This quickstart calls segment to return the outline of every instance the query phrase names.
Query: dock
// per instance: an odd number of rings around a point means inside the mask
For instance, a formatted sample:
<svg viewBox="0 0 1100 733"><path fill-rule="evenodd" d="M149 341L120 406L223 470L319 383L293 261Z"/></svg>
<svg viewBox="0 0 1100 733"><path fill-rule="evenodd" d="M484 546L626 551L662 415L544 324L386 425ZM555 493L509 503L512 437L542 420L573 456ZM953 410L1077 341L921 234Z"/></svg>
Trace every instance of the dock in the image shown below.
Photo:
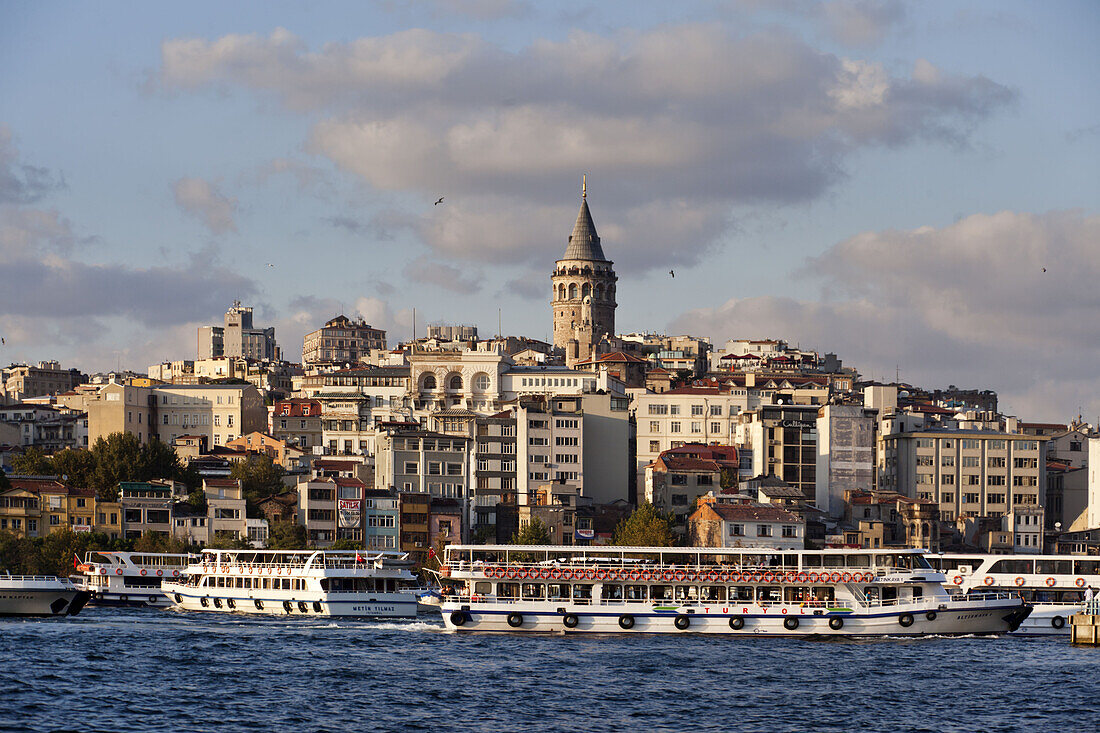
<svg viewBox="0 0 1100 733"><path fill-rule="evenodd" d="M1071 644L1100 645L1100 599L1093 599L1086 604L1084 613L1075 614L1070 617L1071 629Z"/></svg>

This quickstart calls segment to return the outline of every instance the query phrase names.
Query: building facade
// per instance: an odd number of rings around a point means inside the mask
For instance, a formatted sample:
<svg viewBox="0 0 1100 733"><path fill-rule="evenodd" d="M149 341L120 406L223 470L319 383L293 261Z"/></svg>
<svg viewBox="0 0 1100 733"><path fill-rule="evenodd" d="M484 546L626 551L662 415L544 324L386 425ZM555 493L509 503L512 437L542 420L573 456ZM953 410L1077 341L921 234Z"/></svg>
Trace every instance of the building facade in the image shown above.
<svg viewBox="0 0 1100 733"><path fill-rule="evenodd" d="M306 335L303 341L303 365L311 366L341 364L354 364L370 354L371 350L384 350L386 346L386 331L371 326L361 319L353 320L341 315L327 322L321 328Z"/></svg>

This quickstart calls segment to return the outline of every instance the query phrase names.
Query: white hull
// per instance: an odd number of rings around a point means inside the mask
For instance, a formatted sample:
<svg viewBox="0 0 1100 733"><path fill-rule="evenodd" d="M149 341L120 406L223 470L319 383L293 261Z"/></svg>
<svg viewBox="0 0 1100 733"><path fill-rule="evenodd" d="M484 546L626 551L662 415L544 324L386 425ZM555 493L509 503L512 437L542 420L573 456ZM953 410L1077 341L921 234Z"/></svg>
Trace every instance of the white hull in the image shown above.
<svg viewBox="0 0 1100 733"><path fill-rule="evenodd" d="M1080 604L1065 605L1039 604L1034 606L1032 613L1014 633L1015 635L1038 636L1069 636L1071 632L1070 625L1070 618L1073 614L1083 612L1083 608Z"/></svg>
<svg viewBox="0 0 1100 733"><path fill-rule="evenodd" d="M276 616L323 617L341 617L414 618L417 614L417 601L415 596L409 593L315 594L305 591L260 591L233 594L217 593L218 589L195 588L191 586L165 583L164 588L168 602L181 610Z"/></svg>
<svg viewBox="0 0 1100 733"><path fill-rule="evenodd" d="M441 608L446 629L453 631L503 632L634 633L679 633L790 636L828 635L843 636L981 635L1007 633L1012 624L1005 618L1020 609L1020 604L952 604L948 609L938 609L934 606L908 606L829 615L815 615L812 609L795 607L763 609L755 606L742 613L727 606L697 607L693 613L657 612L648 604L622 604L611 607L594 608L590 605L462 603L448 601ZM452 614L467 606L465 623L458 627ZM509 625L509 614L520 613L523 622L517 627ZM622 628L619 618L624 615L631 616L634 622L632 628ZM687 629L676 628L675 622L678 615L688 616ZM568 614L576 615L576 626L570 629L564 623ZM741 629L733 629L729 623L736 617L744 621ZM904 613L912 617L912 623L904 627L899 621ZM832 618L843 619L841 629L830 628ZM928 611L934 611L934 619L927 618Z"/></svg>

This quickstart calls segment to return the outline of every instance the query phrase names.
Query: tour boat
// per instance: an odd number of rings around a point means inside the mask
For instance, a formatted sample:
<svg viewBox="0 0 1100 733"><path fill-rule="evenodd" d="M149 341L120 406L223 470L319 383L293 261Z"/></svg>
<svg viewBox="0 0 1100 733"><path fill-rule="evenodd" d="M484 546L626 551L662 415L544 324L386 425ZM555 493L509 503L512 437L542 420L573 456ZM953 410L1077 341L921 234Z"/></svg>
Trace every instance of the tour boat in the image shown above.
<svg viewBox="0 0 1100 733"><path fill-rule="evenodd" d="M160 586L163 580L178 580L184 576L188 565L199 556L188 554L92 551L87 553L83 562L75 566L79 574L71 578L77 586L91 593L90 605L154 607L164 608L171 605Z"/></svg>
<svg viewBox="0 0 1100 733"><path fill-rule="evenodd" d="M953 598L945 588L943 575L932 568L920 550L781 550L738 548L673 548L450 545L446 548L440 574L450 590L441 606L445 627L453 631L490 631L702 633L773 635L929 635L998 634L1016 629L1032 609L1019 596L1003 592L977 592Z"/></svg>
<svg viewBox="0 0 1100 733"><path fill-rule="evenodd" d="M410 570L412 562L406 553L394 551L256 551L207 549L198 560L186 568L186 578L163 582L163 589L176 608L189 611L213 611L292 616L335 616L416 617L417 597L412 591L417 579Z"/></svg>
<svg viewBox="0 0 1100 733"><path fill-rule="evenodd" d="M1023 635L1070 635L1069 619L1072 615L1083 612L1086 592L1089 587L1100 593L1100 557L1065 555L927 554L927 558L932 566L946 576L948 589L955 594L967 595L975 591L1009 591L1020 596L1033 607L1033 611L1015 633Z"/></svg>
<svg viewBox="0 0 1100 733"><path fill-rule="evenodd" d="M89 593L76 587L70 580L52 576L0 575L0 616L61 616L78 614L89 598Z"/></svg>

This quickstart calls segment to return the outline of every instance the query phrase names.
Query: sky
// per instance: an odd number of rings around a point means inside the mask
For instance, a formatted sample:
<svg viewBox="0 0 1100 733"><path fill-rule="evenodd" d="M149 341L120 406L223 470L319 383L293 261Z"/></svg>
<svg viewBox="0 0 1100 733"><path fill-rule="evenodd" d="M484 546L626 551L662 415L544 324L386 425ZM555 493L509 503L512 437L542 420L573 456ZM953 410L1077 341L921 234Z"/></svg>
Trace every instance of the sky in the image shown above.
<svg viewBox="0 0 1100 733"><path fill-rule="evenodd" d="M57 360L90 371L195 357L197 325L218 324L234 299L255 308L257 325L274 325L286 358L300 359L302 336L340 312L388 329L392 343L431 323L465 323L549 341L552 329L549 276L577 217L582 173L603 247L619 275L617 329L729 338L774 338L837 355L868 378L998 391L1002 410L1030 421L1100 420L1100 46L1100 3L825 0L545 3L521 0L439 0L360 2L29 3L0 2L0 363Z"/></svg>

